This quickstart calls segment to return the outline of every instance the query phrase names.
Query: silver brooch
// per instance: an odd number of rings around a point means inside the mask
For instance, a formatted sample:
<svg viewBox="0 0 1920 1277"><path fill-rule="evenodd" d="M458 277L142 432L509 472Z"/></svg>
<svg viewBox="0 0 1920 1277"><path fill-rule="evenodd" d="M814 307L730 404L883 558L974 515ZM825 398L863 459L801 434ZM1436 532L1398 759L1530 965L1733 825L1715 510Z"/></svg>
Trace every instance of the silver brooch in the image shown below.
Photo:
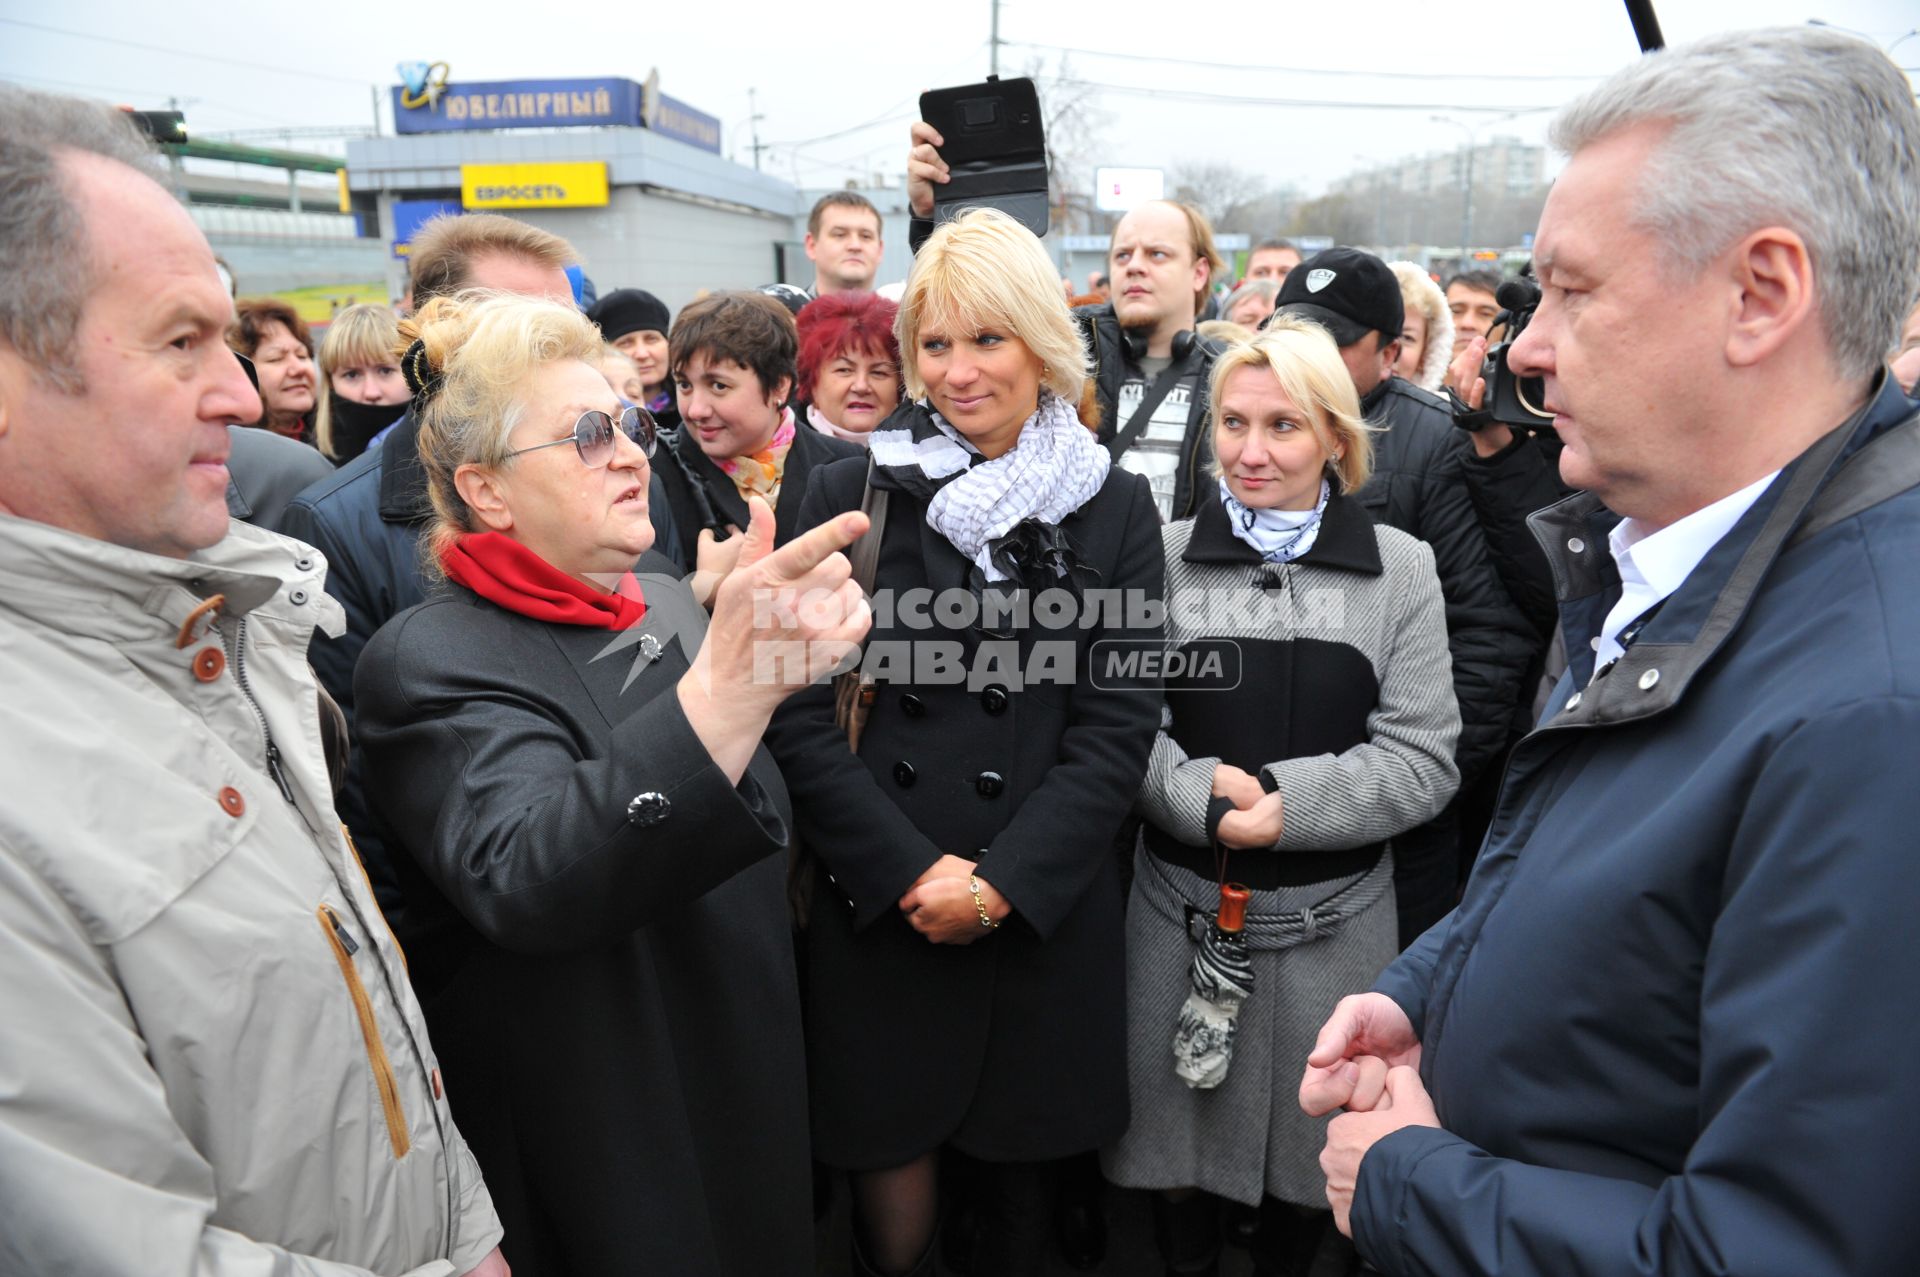
<svg viewBox="0 0 1920 1277"><path fill-rule="evenodd" d="M639 655L646 662L650 664L660 659L663 651L662 645L656 636L650 633L642 636L639 640Z"/></svg>

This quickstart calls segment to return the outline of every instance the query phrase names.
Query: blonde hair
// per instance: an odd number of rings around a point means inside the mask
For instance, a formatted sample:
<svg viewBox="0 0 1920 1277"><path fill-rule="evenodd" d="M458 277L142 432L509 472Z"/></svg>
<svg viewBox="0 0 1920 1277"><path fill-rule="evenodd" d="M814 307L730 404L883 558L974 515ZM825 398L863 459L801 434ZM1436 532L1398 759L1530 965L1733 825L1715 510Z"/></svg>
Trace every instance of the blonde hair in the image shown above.
<svg viewBox="0 0 1920 1277"><path fill-rule="evenodd" d="M1281 311L1250 342L1231 346L1214 361L1209 387L1213 431L1220 429L1222 392L1228 378L1239 369L1262 366L1271 372L1288 398L1307 412L1311 429L1329 455L1328 469L1342 493L1352 493L1365 484L1373 469L1372 427L1363 422L1358 396L1334 339L1322 326ZM1220 474L1216 446L1213 474Z"/></svg>
<svg viewBox="0 0 1920 1277"><path fill-rule="evenodd" d="M1210 339L1225 344L1241 343L1252 339L1255 335L1254 331L1241 324L1224 319L1203 320L1195 325L1194 331L1197 336Z"/></svg>
<svg viewBox="0 0 1920 1277"><path fill-rule="evenodd" d="M420 360L408 360L409 383L434 375L441 381L417 416L419 452L426 471L434 518L423 539L424 566L430 574L438 571L442 553L461 534L480 530L456 486L455 473L465 464L496 468L508 462L509 437L524 415L526 386L537 370L560 361L580 360L597 369L604 343L597 328L576 307L542 299L482 290L468 290L454 296L432 299L415 315L399 322L400 336L409 343L418 338L425 352Z"/></svg>
<svg viewBox="0 0 1920 1277"><path fill-rule="evenodd" d="M322 454L336 460L331 431L332 373L342 368L386 363L397 364L404 346L399 342L397 318L390 308L376 304L358 304L340 311L330 322L318 350L317 361L323 384L315 419L316 444Z"/></svg>
<svg viewBox="0 0 1920 1277"><path fill-rule="evenodd" d="M1067 305L1058 274L1037 237L1012 218L996 210L976 208L938 227L919 251L901 297L895 323L906 390L911 398L923 399L928 391L917 370L918 334L925 327L967 334L989 327L1005 329L1020 340L1043 362L1042 384L1070 404L1078 405L1088 378L1088 357L1084 341Z"/></svg>
<svg viewBox="0 0 1920 1277"><path fill-rule="evenodd" d="M1397 261L1389 264L1399 283L1405 310L1408 314L1418 313L1424 316L1426 324L1422 362L1413 381L1422 388L1439 394L1453 356L1454 323L1445 295L1427 272L1411 261Z"/></svg>
<svg viewBox="0 0 1920 1277"><path fill-rule="evenodd" d="M1185 201L1167 201L1183 213L1188 225L1191 251L1196 260L1205 260L1209 266L1208 279L1195 292L1195 314L1203 313L1213 286L1222 279L1226 271L1226 265L1217 248L1211 223L1197 207Z"/></svg>

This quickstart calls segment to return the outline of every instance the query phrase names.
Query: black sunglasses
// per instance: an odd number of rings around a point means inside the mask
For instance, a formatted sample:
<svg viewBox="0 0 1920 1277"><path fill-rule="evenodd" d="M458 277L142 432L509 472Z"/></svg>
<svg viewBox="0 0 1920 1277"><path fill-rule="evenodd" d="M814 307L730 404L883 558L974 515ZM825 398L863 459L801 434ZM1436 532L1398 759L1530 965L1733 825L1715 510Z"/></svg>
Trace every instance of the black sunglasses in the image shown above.
<svg viewBox="0 0 1920 1277"><path fill-rule="evenodd" d="M590 468L600 468L609 464L614 454L616 419L603 411L589 410L580 416L571 435L557 440L509 452L503 460L533 451L569 443L574 445L582 462ZM617 420L618 429L650 458L654 453L658 431L657 424L649 412L635 405L624 409Z"/></svg>

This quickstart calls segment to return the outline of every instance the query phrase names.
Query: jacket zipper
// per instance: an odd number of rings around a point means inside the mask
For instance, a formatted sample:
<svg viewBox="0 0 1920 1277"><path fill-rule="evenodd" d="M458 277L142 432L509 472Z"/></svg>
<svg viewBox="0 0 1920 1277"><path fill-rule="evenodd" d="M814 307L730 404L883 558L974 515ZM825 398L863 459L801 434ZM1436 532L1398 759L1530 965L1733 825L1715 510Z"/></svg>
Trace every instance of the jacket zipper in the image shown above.
<svg viewBox="0 0 1920 1277"><path fill-rule="evenodd" d="M247 618L242 616L236 625L234 665L236 681L258 720L263 737L266 769L288 804L295 804L295 797L283 771L280 752L272 737L265 715L253 693L245 671L245 647Z"/></svg>
<svg viewBox="0 0 1920 1277"><path fill-rule="evenodd" d="M401 1021L409 1051L421 1077L430 1079L433 1073L406 1018L403 995L393 979L390 967L382 960L378 966L389 995L401 1009ZM458 1225L458 1187L455 1160L449 1152L444 1158L446 1169L444 1179L447 1203L443 1246L449 1254L454 1247ZM439 1103L429 1102L428 1110L432 1116L440 1149L447 1150L449 1142ZM342 832L372 896L371 884L349 830L342 824ZM371 933L371 926L349 894L345 903L362 926ZM378 913L401 957L404 971L406 966L406 956L383 913Z"/></svg>
<svg viewBox="0 0 1920 1277"><path fill-rule="evenodd" d="M369 1062L380 1097L391 1145L396 1158L404 1158L410 1150L410 1140L396 1080L368 997L352 958L359 946L331 906L320 904L317 913L346 983L358 1017Z"/></svg>

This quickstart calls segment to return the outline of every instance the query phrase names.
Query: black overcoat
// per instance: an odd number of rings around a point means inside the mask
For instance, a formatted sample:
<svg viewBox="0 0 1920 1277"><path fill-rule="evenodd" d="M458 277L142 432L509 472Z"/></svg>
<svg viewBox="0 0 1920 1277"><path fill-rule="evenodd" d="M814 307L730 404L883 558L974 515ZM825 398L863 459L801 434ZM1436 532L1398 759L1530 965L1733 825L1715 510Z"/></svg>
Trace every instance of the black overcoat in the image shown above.
<svg viewBox="0 0 1920 1277"><path fill-rule="evenodd" d="M808 933L808 1051L816 1154L828 1164L856 1170L895 1166L947 1142L989 1161L1040 1161L1095 1147L1126 1126L1122 904L1112 844L1142 779L1159 721L1159 683L1139 671L1091 680L1097 642L1160 644L1158 615L1128 627L1108 613L1092 628L1030 626L1017 640L1023 658L1040 642L1067 644L1063 680L1009 689L1004 677L971 687L899 670L880 692L857 757L834 725L831 689L823 685L793 698L776 716L767 736L794 795L796 827L818 863ZM925 522L926 504L896 490L892 494L876 575L878 617L867 648L925 661L944 642L971 668L982 643L978 630L941 622L941 608L888 607L908 589L967 592L974 565ZM1093 587L1160 600L1165 579L1157 513L1145 479L1115 469L1095 497L1059 524L1080 563L1098 575ZM968 945L933 945L912 930L895 906L917 877L948 851L979 861L979 873L1008 898L1014 912L1000 929ZM867 466L864 458L831 464L815 473L799 522L806 528L861 504Z"/></svg>
<svg viewBox="0 0 1920 1277"><path fill-rule="evenodd" d="M680 568L683 573L694 571L699 532L704 528L732 526L744 530L749 520L748 508L732 478L702 452L690 429L683 427L662 437L652 465L665 485L675 528L680 529ZM776 547L787 543L799 530L801 505L814 469L841 458L866 455L862 446L819 433L801 419L784 463L779 499L774 503Z"/></svg>
<svg viewBox="0 0 1920 1277"><path fill-rule="evenodd" d="M355 678L371 805L405 871L409 906L402 934L460 1127L477 1156L506 1229L505 1252L518 1277L627 1272L728 1275L811 1272L812 1228L799 1001L784 889L789 803L776 766L762 748L736 788L717 767L690 728L674 691L688 658L673 632L705 619L663 557L648 553L637 568L648 575L648 617L624 637L657 636L659 658L648 663L639 642L605 655L610 631L533 621L456 586L393 619L367 645Z"/></svg>

